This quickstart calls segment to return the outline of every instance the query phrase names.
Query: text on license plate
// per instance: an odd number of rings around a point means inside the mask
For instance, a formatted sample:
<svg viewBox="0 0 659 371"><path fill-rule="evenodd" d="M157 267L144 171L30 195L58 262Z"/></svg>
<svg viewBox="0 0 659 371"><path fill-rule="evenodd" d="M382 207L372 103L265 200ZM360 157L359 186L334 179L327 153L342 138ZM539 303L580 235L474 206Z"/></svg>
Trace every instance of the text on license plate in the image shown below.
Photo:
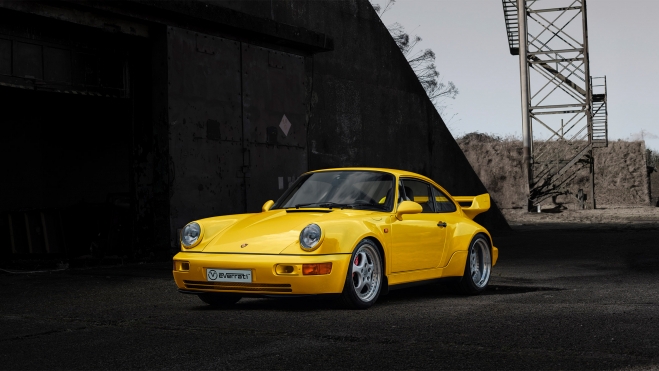
<svg viewBox="0 0 659 371"><path fill-rule="evenodd" d="M207 281L228 282L252 282L252 274L251 270L237 270L215 269L206 269Z"/></svg>

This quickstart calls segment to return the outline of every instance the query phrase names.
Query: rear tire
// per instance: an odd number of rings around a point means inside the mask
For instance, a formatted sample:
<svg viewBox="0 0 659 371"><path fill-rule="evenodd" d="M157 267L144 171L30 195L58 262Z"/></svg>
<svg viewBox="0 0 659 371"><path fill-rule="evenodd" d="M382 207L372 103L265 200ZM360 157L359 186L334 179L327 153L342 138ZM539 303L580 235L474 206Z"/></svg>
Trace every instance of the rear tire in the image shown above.
<svg viewBox="0 0 659 371"><path fill-rule="evenodd" d="M241 296L232 294L210 293L203 293L198 295L199 299L205 303L213 307L228 307L232 306L241 300Z"/></svg>
<svg viewBox="0 0 659 371"><path fill-rule="evenodd" d="M455 286L457 292L467 295L476 295L486 290L489 283L492 265L491 250L488 237L482 234L478 234L472 240L469 247L467 260L463 277Z"/></svg>
<svg viewBox="0 0 659 371"><path fill-rule="evenodd" d="M372 241L365 239L359 243L352 254L343 291L341 297L341 301L344 306L353 309L366 309L372 306L378 298L382 289L383 281L383 268L382 259L378 248Z"/></svg>

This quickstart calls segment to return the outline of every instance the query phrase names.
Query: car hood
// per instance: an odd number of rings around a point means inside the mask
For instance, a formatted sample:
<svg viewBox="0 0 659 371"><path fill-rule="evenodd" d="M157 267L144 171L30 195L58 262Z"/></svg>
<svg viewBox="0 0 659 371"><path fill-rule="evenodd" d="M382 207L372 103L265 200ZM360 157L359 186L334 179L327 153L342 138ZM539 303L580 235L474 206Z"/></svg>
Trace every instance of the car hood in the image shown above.
<svg viewBox="0 0 659 371"><path fill-rule="evenodd" d="M299 235L302 229L309 224L314 223L321 225L328 221L348 218L358 215L368 215L374 211L354 210L331 210L329 213L327 209L315 210L311 209L287 210L278 209L262 213L245 215L241 218L234 218L230 224L214 235L204 248L203 252L219 253L278 254L291 245L299 243ZM206 219L207 223L220 223L225 217Z"/></svg>

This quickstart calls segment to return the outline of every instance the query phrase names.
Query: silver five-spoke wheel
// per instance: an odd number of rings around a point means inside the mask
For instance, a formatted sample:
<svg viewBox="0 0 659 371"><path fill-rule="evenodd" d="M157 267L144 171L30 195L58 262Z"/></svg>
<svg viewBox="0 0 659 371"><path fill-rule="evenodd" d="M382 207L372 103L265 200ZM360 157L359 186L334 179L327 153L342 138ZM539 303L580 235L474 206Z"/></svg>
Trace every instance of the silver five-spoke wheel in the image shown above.
<svg viewBox="0 0 659 371"><path fill-rule="evenodd" d="M489 281L491 266L491 256L489 247L484 239L481 238L476 240L472 246L469 257L471 268L471 279L475 286L479 288L484 288Z"/></svg>
<svg viewBox="0 0 659 371"><path fill-rule="evenodd" d="M492 265L492 259L489 238L483 234L478 234L473 238L469 247L467 260L463 277L456 286L459 292L472 295L480 293L486 289L489 283Z"/></svg>
<svg viewBox="0 0 659 371"><path fill-rule="evenodd" d="M380 293L382 284L382 266L381 257L378 249L370 240L363 240L357 247L351 258L351 262L342 297L345 304L351 307L363 309L370 307L377 299Z"/></svg>

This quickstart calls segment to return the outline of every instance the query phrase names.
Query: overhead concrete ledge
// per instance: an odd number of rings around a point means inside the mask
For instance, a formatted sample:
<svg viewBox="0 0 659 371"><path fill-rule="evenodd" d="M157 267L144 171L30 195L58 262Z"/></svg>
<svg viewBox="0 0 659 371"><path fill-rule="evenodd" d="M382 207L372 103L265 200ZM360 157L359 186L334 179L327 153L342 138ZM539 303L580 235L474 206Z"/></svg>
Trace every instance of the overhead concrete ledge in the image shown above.
<svg viewBox="0 0 659 371"><path fill-rule="evenodd" d="M204 3L197 1L165 1L143 0L135 0L131 2L169 12L178 16L183 15L205 20L238 31L249 34L253 36L265 38L277 43L306 50L312 52L320 52L333 50L333 40L324 34L306 29L255 16L212 4Z"/></svg>
<svg viewBox="0 0 659 371"><path fill-rule="evenodd" d="M188 27L211 26L215 29L236 35L240 35L245 38L279 45L311 53L326 52L334 49L334 43L333 39L322 33L260 17L212 4L189 0L171 1L137 0L114 2L104 2L80 0L63 0L62 2L87 8L92 8L107 12L111 12L151 22Z"/></svg>
<svg viewBox="0 0 659 371"><path fill-rule="evenodd" d="M330 51L334 49L334 40L325 34L307 29L244 13L231 9L197 1L164 1L140 0L109 2L78 0L64 0L56 2L43 2L33 1L27 2L0 0L0 8L8 9L102 29L109 31L144 37L150 37L148 27L143 23L131 21L130 18L151 23L162 23L171 25L195 27L203 23L230 34L238 34L248 39L279 45L313 54L314 53ZM117 18L107 13L113 13L122 17ZM88 10L101 11L101 15Z"/></svg>

